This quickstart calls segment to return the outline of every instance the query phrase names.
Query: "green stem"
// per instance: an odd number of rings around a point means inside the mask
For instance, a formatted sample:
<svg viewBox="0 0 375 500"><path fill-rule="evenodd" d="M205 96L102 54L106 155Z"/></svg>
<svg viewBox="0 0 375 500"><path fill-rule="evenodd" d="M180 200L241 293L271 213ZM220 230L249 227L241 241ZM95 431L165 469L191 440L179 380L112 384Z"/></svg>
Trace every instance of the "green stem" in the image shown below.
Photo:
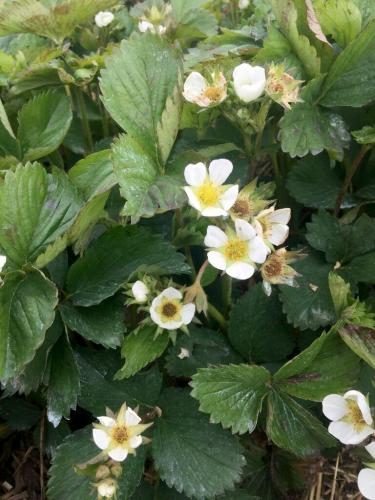
<svg viewBox="0 0 375 500"><path fill-rule="evenodd" d="M84 100L84 96L81 88L76 88L76 94L82 120L83 128L85 136L86 144L87 148L86 152L88 153L92 152L94 148L94 144L93 142L91 129L87 114L86 108Z"/></svg>
<svg viewBox="0 0 375 500"><path fill-rule="evenodd" d="M223 301L226 313L229 309L231 304L232 292L232 279L229 275L224 275L222 278L222 293Z"/></svg>
<svg viewBox="0 0 375 500"><path fill-rule="evenodd" d="M226 330L227 324L225 317L219 312L217 308L210 303L208 303L208 314L215 320L219 323L220 327L224 330Z"/></svg>

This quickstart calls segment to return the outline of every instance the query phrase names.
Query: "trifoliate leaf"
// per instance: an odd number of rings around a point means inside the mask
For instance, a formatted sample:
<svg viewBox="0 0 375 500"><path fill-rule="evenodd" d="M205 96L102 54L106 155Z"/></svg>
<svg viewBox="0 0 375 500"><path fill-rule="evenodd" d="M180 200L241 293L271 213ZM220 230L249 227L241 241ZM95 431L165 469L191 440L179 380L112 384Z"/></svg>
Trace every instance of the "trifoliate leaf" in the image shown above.
<svg viewBox="0 0 375 500"><path fill-rule="evenodd" d="M8 274L3 285L0 289L0 378L5 380L20 373L23 368L34 356L36 351L44 341L46 330L51 326L55 314L54 310L57 304L57 288L41 273L35 269L28 273L16 272Z"/></svg>
<svg viewBox="0 0 375 500"><path fill-rule="evenodd" d="M124 299L121 296L108 299L98 305L90 307L75 307L70 302L66 302L60 305L60 312L65 323L70 330L77 332L86 339L109 348L115 348L121 345L123 339L123 335L126 330L124 319Z"/></svg>
<svg viewBox="0 0 375 500"><path fill-rule="evenodd" d="M276 291L268 298L264 292L261 284L257 284L249 289L234 305L231 311L228 334L230 340L232 344L245 358L251 362L271 362L285 359L294 349L295 343L292 329L287 323Z"/></svg>
<svg viewBox="0 0 375 500"><path fill-rule="evenodd" d="M328 285L328 275L333 266L328 264L316 253L312 250L308 250L308 256L300 261L293 264L293 267L302 275L297 278L298 288L289 287L284 285L280 286L281 298L283 305L283 310L287 315L288 321L303 330L307 329L316 330L329 324L334 322L336 317L333 304Z"/></svg>
<svg viewBox="0 0 375 500"><path fill-rule="evenodd" d="M320 421L288 395L272 391L268 397L268 409L267 426L266 431L269 438L278 446L293 453L298 456L303 457L318 453L321 449L335 446L336 442L328 433L326 429Z"/></svg>
<svg viewBox="0 0 375 500"><path fill-rule="evenodd" d="M242 358L234 352L221 333L206 329L193 326L189 326L189 335L179 335L175 344L170 346L166 358L166 368L171 375L179 377L190 377L196 372L198 368L203 368L209 365L225 364L241 362Z"/></svg>
<svg viewBox="0 0 375 500"><path fill-rule="evenodd" d="M169 336L167 332L163 332L155 338L157 326L147 325L135 330L125 337L122 347L122 356L125 357L125 364L116 374L115 378L118 379L128 378L136 373L163 354L169 342Z"/></svg>
<svg viewBox="0 0 375 500"><path fill-rule="evenodd" d="M136 375L129 380L113 381L113 375L121 367L121 360L119 354L112 351L93 352L92 350L81 350L75 353L77 363L79 368L81 389L77 404L96 415L104 415L106 407L117 410L125 400L132 407L142 404L148 405L154 405L157 401L160 392L162 381L160 372L155 368L149 370Z"/></svg>
<svg viewBox="0 0 375 500"><path fill-rule="evenodd" d="M0 245L7 256L9 264L13 267L18 267L27 262L33 263L37 258L44 251L71 227L80 208L81 202L75 189L63 171L54 168L50 175L40 164L28 164L24 166L19 166L15 172L8 171L0 188Z"/></svg>
<svg viewBox="0 0 375 500"><path fill-rule="evenodd" d="M324 333L307 348L279 369L274 376L274 381L278 389L298 398L316 401L321 401L326 395L334 393L343 393L353 387L358 376L360 366L358 357L349 350L334 330L328 334Z"/></svg>
<svg viewBox="0 0 375 500"><path fill-rule="evenodd" d="M294 163L292 170L288 174L286 185L289 192L296 200L305 206L315 208L323 208L334 209L336 201L339 194L344 180L342 169L340 165L330 168L329 159L327 155L323 154L316 157L308 156Z"/></svg>
<svg viewBox="0 0 375 500"><path fill-rule="evenodd" d="M25 104L18 115L19 127L17 136L21 146L22 152L22 157L24 161L32 161L48 155L54 151L59 147L68 131L72 120L72 113L69 99L64 93L48 91L39 95Z"/></svg>
<svg viewBox="0 0 375 500"><path fill-rule="evenodd" d="M48 484L48 497L52 500L72 500L75 498L89 499L95 500L97 497L97 492L92 484L93 480L89 477L81 474L77 474L74 467L88 461L96 456L100 451L96 446L92 438L92 427L88 426L68 436L57 449L50 470L50 478ZM128 500L132 495L139 483L143 473L146 448L143 446L137 449L137 454L128 456L123 466L123 471L121 476L118 481L119 484L116 499L120 500Z"/></svg>
<svg viewBox="0 0 375 500"><path fill-rule="evenodd" d="M48 362L49 364L48 389L47 396L47 418L56 428L63 417L69 418L71 409L75 409L77 404L77 397L80 388L79 373L67 335L63 333L50 351Z"/></svg>
<svg viewBox="0 0 375 500"><path fill-rule="evenodd" d="M228 365L199 369L197 374L193 376L192 387L193 387L192 396L199 400L200 404L199 410L210 414L210 422L221 423L224 428L231 427L233 432L246 433L251 432L255 429L264 398L269 391L270 373L264 367L241 364L242 365Z"/></svg>
<svg viewBox="0 0 375 500"><path fill-rule="evenodd" d="M358 107L363 106L371 102L375 99L375 20L372 20L353 42L348 45L339 55L332 66L323 85L320 101L320 104L331 107L338 106L345 106Z"/></svg>
<svg viewBox="0 0 375 500"><path fill-rule="evenodd" d="M239 480L244 461L241 448L235 436L216 425L210 424L207 417L198 411L198 404L191 398L186 390L168 389L163 392L158 404L162 411L162 415L154 424L154 430L152 446L153 457L161 479L165 481L169 487L173 487L179 492L201 500L222 494L225 490L233 488L235 482Z"/></svg>
<svg viewBox="0 0 375 500"><path fill-rule="evenodd" d="M84 256L72 265L67 276L67 287L71 300L75 305L88 306L97 304L116 293L124 282L128 280L133 273L140 270L152 272L161 275L180 274L189 272L189 267L185 264L183 255L177 252L171 244L163 240L161 236L154 234L143 228L134 227L118 227L107 232L99 238L89 247Z"/></svg>

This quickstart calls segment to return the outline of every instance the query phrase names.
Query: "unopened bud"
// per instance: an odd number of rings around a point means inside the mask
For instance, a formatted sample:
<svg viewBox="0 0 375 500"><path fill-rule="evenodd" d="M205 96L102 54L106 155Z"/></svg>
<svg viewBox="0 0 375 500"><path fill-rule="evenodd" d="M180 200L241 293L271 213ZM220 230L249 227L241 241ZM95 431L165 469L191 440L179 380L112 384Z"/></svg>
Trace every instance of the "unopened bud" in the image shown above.
<svg viewBox="0 0 375 500"><path fill-rule="evenodd" d="M96 479L103 479L107 478L110 474L110 468L105 465L100 465L97 470L95 475Z"/></svg>

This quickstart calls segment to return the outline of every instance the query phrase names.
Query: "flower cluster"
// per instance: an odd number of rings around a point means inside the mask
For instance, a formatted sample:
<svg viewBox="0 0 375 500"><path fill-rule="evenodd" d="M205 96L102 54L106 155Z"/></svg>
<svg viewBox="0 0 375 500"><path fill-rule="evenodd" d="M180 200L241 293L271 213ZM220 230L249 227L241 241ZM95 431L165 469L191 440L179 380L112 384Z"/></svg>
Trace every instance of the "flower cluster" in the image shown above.
<svg viewBox="0 0 375 500"><path fill-rule="evenodd" d="M202 163L186 165L184 174L187 185L184 189L188 197L189 204L205 217L231 217L233 224L227 222L222 228L215 225L208 226L204 242L208 250L207 257L210 264L234 278L245 280L251 277L257 268L257 264L262 264L261 271L265 290L268 295L271 291L271 284L285 284L296 287L295 278L298 274L288 264L297 258L298 252L287 252L285 248L274 251L274 247L283 244L288 237L291 212L289 208L280 209L276 210L269 200L261 200L258 196L254 181L240 192L238 185L225 184L233 169L232 163L225 159L218 159L211 162L208 168Z"/></svg>
<svg viewBox="0 0 375 500"><path fill-rule="evenodd" d="M173 7L169 4L165 4L164 8L160 10L155 4L150 9L146 9L144 13L141 17L138 24L138 28L141 33L149 32L154 34L163 35L167 32L170 21L169 17Z"/></svg>
<svg viewBox="0 0 375 500"><path fill-rule="evenodd" d="M350 390L342 396L337 394L331 394L325 397L322 402L324 415L331 421L327 430L342 443L348 445L357 445L361 443L366 439L375 434L374 422L367 398L361 392L354 390ZM375 463L371 463L368 467L361 470L358 477L358 484L361 494L366 498L370 500L375 500ZM374 460L375 458L375 440L364 447Z"/></svg>

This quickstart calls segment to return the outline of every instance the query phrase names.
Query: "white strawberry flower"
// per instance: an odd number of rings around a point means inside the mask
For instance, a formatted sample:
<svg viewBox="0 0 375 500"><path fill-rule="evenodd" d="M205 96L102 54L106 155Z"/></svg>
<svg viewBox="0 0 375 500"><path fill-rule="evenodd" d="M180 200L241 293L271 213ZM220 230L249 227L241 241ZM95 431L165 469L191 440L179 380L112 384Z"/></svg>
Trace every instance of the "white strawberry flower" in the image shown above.
<svg viewBox="0 0 375 500"><path fill-rule="evenodd" d="M162 25L156 25L148 21L144 20L138 23L138 28L141 33L145 33L145 32L149 31L154 34L158 34L161 35L165 34L166 30L166 27Z"/></svg>
<svg viewBox="0 0 375 500"><path fill-rule="evenodd" d="M183 97L189 102L194 103L201 107L205 108L210 106L219 104L225 100L227 96L227 82L222 72L214 73L211 75L212 81L212 85L198 72L192 72L187 78L184 84Z"/></svg>
<svg viewBox="0 0 375 500"><path fill-rule="evenodd" d="M105 479L107 480L100 482L102 483L97 484L97 490L100 497L107 498L112 498L115 496L117 488L117 482L113 479Z"/></svg>
<svg viewBox="0 0 375 500"><path fill-rule="evenodd" d="M375 470L372 468L364 468L359 472L358 479L358 486L360 491L363 496L369 500L375 500ZM375 440L367 446L364 447L370 455L375 459Z"/></svg>
<svg viewBox="0 0 375 500"><path fill-rule="evenodd" d="M239 0L239 1L238 5L241 10L245 9L249 6L250 2L250 0Z"/></svg>
<svg viewBox="0 0 375 500"><path fill-rule="evenodd" d="M244 280L250 278L254 273L256 269L255 263L263 263L266 259L269 249L258 235L252 225L241 219L235 219L235 231L228 229L226 233L216 226L208 226L206 236L204 242L209 249L207 256L210 263L213 267L223 271L231 277Z"/></svg>
<svg viewBox="0 0 375 500"><path fill-rule="evenodd" d="M0 272L2 271L4 266L5 266L7 260L6 256L0 255Z"/></svg>
<svg viewBox="0 0 375 500"><path fill-rule="evenodd" d="M277 246L283 244L289 235L289 231L288 222L290 221L291 213L290 208L286 208L275 210L275 206L261 211L255 218L254 225L259 235L264 239L265 243Z"/></svg>
<svg viewBox="0 0 375 500"><path fill-rule="evenodd" d="M127 458L128 454L135 454L135 450L144 442L140 434L153 424L140 424L141 418L129 407L124 403L116 416L111 412L107 411L107 416L98 417L100 424L93 424L93 438L96 445L102 450L112 459L118 462L122 462Z"/></svg>
<svg viewBox="0 0 375 500"><path fill-rule="evenodd" d="M240 99L245 102L248 103L257 99L263 94L266 86L266 76L264 68L259 66L252 66L247 63L242 63L233 70L233 83L235 92Z"/></svg>
<svg viewBox="0 0 375 500"><path fill-rule="evenodd" d="M105 27L112 23L114 19L114 15L112 12L108 11L101 11L97 13L95 17L95 21L96 25L100 28Z"/></svg>
<svg viewBox="0 0 375 500"><path fill-rule="evenodd" d="M166 289L153 300L150 310L150 315L153 322L163 329L172 330L176 330L180 328L184 325L188 325L193 320L195 312L195 305L191 303L183 304L183 294L178 290L172 287Z"/></svg>
<svg viewBox="0 0 375 500"><path fill-rule="evenodd" d="M374 433L373 420L368 402L365 396L357 390L350 390L342 396L337 394L331 394L325 397L322 402L324 415L332 421L327 430L342 443L354 445L361 443L369 436Z"/></svg>
<svg viewBox="0 0 375 500"><path fill-rule="evenodd" d="M208 217L227 216L230 209L236 201L238 193L238 185L224 185L224 183L231 173L233 169L233 165L229 160L223 159L219 159L211 162L207 171L207 168L204 163L190 164L185 167L184 174L186 182L190 186L185 186L184 189L188 197L190 205L201 213L201 215Z"/></svg>
<svg viewBox="0 0 375 500"><path fill-rule="evenodd" d="M133 284L132 289L132 293L134 297L136 302L141 303L142 303L146 302L148 294L149 294L149 290L145 283L140 280L138 280Z"/></svg>

